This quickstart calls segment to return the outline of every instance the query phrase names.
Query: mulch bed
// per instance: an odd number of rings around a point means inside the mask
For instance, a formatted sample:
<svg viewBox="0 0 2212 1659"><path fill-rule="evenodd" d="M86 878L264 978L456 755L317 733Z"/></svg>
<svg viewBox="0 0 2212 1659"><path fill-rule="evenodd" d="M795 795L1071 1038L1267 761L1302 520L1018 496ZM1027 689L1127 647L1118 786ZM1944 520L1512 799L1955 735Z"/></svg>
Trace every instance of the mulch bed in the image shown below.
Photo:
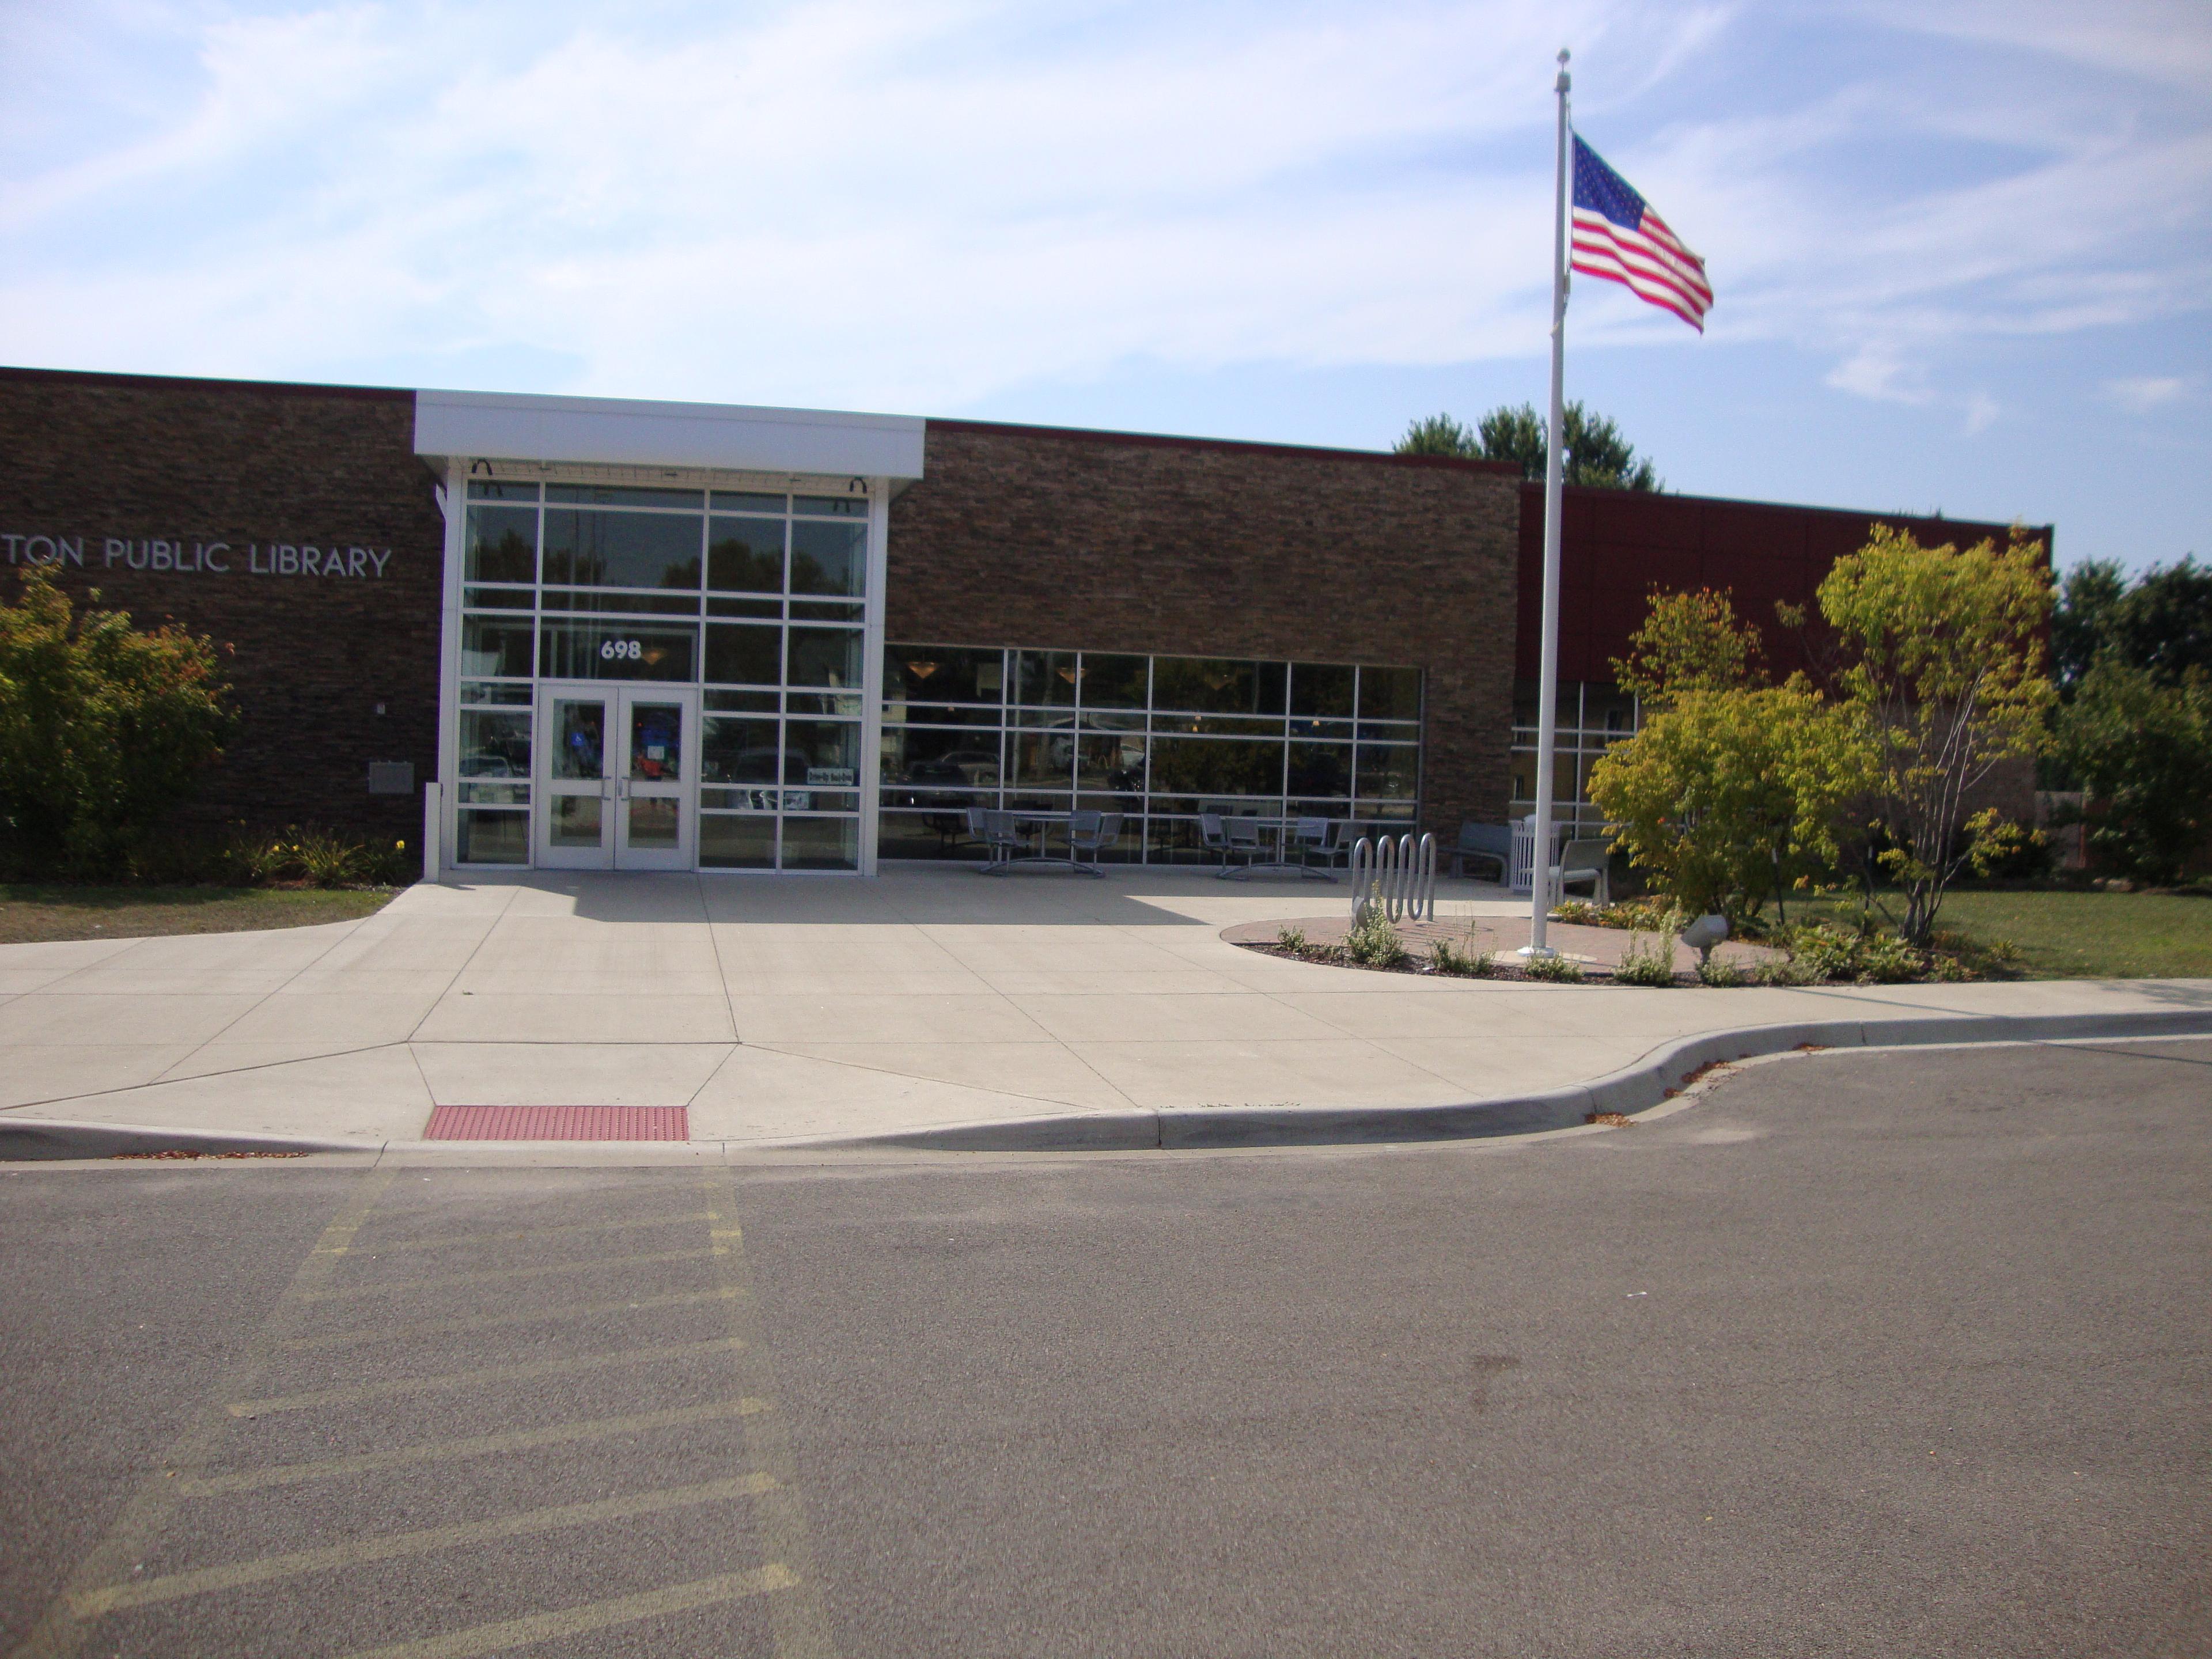
<svg viewBox="0 0 2212 1659"><path fill-rule="evenodd" d="M1454 918L1429 922L1401 921L1394 925L1410 953L1407 962L1394 969L1372 970L1435 975L1429 949L1443 939L1470 953L1489 951L1493 958L1492 978L1504 981L1527 979L1515 953L1529 942L1530 921L1525 916ZM1277 940L1285 927L1303 931L1310 951L1334 951L1340 947L1350 927L1349 918L1340 915L1241 923L1221 930L1224 941L1266 954L1317 962L1323 965L1364 968L1340 957L1320 957L1286 951ZM1633 939L1648 951L1658 940L1659 935L1553 922L1547 927L1547 943L1562 956L1577 963L1591 981L1607 981ZM1747 971L1761 963L1782 959L1787 953L1772 947L1731 940L1715 949L1714 957ZM1697 986L1698 954L1675 939L1672 944L1676 983Z"/></svg>

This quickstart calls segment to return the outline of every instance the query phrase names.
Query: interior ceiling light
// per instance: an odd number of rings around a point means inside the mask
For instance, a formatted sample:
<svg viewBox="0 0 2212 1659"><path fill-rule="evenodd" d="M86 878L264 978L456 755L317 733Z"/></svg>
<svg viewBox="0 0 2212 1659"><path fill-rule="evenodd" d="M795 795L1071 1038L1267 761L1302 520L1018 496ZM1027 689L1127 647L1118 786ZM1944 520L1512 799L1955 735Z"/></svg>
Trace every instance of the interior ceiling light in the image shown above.
<svg viewBox="0 0 2212 1659"><path fill-rule="evenodd" d="M909 661L906 665L908 672L917 679L925 681L937 672L939 665L933 661L916 662Z"/></svg>

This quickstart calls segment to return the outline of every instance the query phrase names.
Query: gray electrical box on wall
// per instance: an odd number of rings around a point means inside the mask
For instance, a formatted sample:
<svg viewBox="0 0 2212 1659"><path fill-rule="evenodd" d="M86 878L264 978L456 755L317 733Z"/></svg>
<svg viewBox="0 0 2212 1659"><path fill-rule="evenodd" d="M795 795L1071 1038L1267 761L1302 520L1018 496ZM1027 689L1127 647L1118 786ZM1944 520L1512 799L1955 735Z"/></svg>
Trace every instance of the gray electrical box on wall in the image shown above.
<svg viewBox="0 0 2212 1659"><path fill-rule="evenodd" d="M410 795L415 791L415 768L411 762L374 762L368 765L368 793L378 795Z"/></svg>

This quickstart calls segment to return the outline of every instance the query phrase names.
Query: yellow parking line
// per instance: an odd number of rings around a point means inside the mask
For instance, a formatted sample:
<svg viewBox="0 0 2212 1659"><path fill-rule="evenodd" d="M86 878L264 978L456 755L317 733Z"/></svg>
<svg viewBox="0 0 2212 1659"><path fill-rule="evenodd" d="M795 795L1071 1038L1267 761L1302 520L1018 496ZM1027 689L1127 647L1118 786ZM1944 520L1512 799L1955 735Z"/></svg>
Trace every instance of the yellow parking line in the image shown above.
<svg viewBox="0 0 2212 1659"><path fill-rule="evenodd" d="M164 1483L179 1497L197 1498L531 1449L546 1446L582 1443L756 1413L769 1409L766 1400L750 1397L726 1399L701 1405L456 1438L305 1462L265 1466L219 1474L179 1478Z"/></svg>
<svg viewBox="0 0 2212 1659"><path fill-rule="evenodd" d="M79 1617L92 1618L112 1610L240 1588L287 1577L585 1525L630 1518L758 1495L775 1483L766 1474L758 1474L687 1486L642 1492L614 1498L542 1508L487 1520L380 1535L320 1548L276 1555L113 1585L71 1598Z"/></svg>
<svg viewBox="0 0 2212 1659"><path fill-rule="evenodd" d="M199 1465L213 1456L232 1420L216 1402L251 1387L260 1378L280 1342L295 1329L302 1302L311 1298L335 1269L338 1255L356 1236L396 1173L390 1169L372 1170L352 1188L343 1205L308 1253L277 1304L228 1367L215 1392L182 1435L167 1449L160 1468L142 1483L105 1537L83 1557L15 1653L13 1659L67 1659L80 1650L93 1624L76 1614L71 1598L124 1578L161 1534L182 1496L182 1482L169 1477L177 1467Z"/></svg>
<svg viewBox="0 0 2212 1659"><path fill-rule="evenodd" d="M720 1338L549 1360L519 1363L424 1377L400 1378L347 1387L228 1403L226 1408L234 1417L248 1418L285 1411L332 1406L358 1404L377 1400L601 1370L729 1351L742 1345L738 1338Z"/></svg>
<svg viewBox="0 0 2212 1659"><path fill-rule="evenodd" d="M445 1236L425 1236L394 1242L352 1245L348 1253L370 1256L483 1243L529 1241L586 1233L672 1226L702 1219L718 1219L717 1212L708 1210L648 1217L572 1224L538 1228L493 1231Z"/></svg>
<svg viewBox="0 0 2212 1659"><path fill-rule="evenodd" d="M836 1646L825 1607L816 1583L805 1505L797 1485L796 1461L781 1413L770 1412L744 1419L749 1466L773 1477L775 1483L753 1497L753 1510L764 1553L793 1575L793 1593L773 1599L768 1606L775 1659L836 1659ZM776 1399L776 1384L769 1350L757 1328L759 1315L740 1225L739 1194L735 1172L726 1168L712 1171L706 1177L707 1188L728 1222L710 1231L724 1253L715 1263L719 1282L739 1293L726 1304L728 1328L742 1345L732 1352L740 1389L748 1395L770 1401Z"/></svg>
<svg viewBox="0 0 2212 1659"><path fill-rule="evenodd" d="M489 1284L624 1267L707 1259L724 1254L722 1246L710 1248L653 1252L532 1265L521 1267L485 1270L411 1279L387 1281L305 1292L301 1300L327 1303L460 1286Z"/></svg>
<svg viewBox="0 0 2212 1659"><path fill-rule="evenodd" d="M472 1332L526 1323L548 1322L648 1310L690 1305L728 1298L739 1293L727 1285L708 1290L672 1292L647 1297L526 1309L508 1312L371 1327L284 1340L278 1346L289 1352L315 1352L375 1341Z"/></svg>
<svg viewBox="0 0 2212 1659"><path fill-rule="evenodd" d="M345 1659L468 1659L628 1623L716 1605L792 1586L798 1581L787 1568L772 1563L762 1568L686 1583L639 1594L480 1626L434 1637L360 1650Z"/></svg>

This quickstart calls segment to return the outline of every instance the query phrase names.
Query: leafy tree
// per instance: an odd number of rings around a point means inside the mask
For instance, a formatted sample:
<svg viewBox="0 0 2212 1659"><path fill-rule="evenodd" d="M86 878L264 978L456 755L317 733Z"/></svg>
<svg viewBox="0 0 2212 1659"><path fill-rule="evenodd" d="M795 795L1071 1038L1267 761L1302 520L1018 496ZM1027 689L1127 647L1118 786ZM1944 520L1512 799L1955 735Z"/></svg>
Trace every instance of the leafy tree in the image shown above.
<svg viewBox="0 0 2212 1659"><path fill-rule="evenodd" d="M1407 455L1439 456L1460 459L1484 459L1479 436L1446 412L1413 421L1394 447L1394 453Z"/></svg>
<svg viewBox="0 0 2212 1659"><path fill-rule="evenodd" d="M2176 684L2163 683L2152 671L2107 651L2090 665L2055 721L2057 751L2094 800L2087 819L2089 841L2102 860L2132 877L2159 883L2177 883L2212 832L2212 677L2193 667Z"/></svg>
<svg viewBox="0 0 2212 1659"><path fill-rule="evenodd" d="M1677 690L1633 738L1612 748L1593 768L1589 789L1632 863L1651 872L1692 915L1717 912L1739 922L1816 879L1838 857L1837 830L1845 804L1865 789L1870 757L1857 723L1796 678L1783 687Z"/></svg>
<svg viewBox="0 0 2212 1659"><path fill-rule="evenodd" d="M2142 667L2163 684L2179 685L2193 669L2212 675L2212 568L2197 564L2192 554L2174 566L2152 566L2130 587L2118 604L2113 628L2113 643L2124 659Z"/></svg>
<svg viewBox="0 0 2212 1659"><path fill-rule="evenodd" d="M2172 566L2152 565L2130 584L2117 560L2085 560L2069 568L2063 580L2051 623L2052 669L2063 696L2069 696L2099 657L2107 655L2149 672L2163 684L2178 685L2192 668L2212 673L2212 567L2198 564L2193 555Z"/></svg>
<svg viewBox="0 0 2212 1659"><path fill-rule="evenodd" d="M27 573L15 604L0 603L0 855L18 866L94 875L112 870L123 848L153 829L167 811L187 795L199 770L216 759L234 723L214 643L170 624L150 631L135 629L126 612L94 611L76 616L69 599L43 571Z"/></svg>
<svg viewBox="0 0 2212 1659"><path fill-rule="evenodd" d="M1686 693L1752 688L1764 684L1763 646L1758 629L1735 615L1730 593L1707 589L1693 592L1652 593L1645 621L1632 636L1630 657L1613 659L1617 683L1653 708L1668 708Z"/></svg>
<svg viewBox="0 0 2212 1659"><path fill-rule="evenodd" d="M1546 477L1547 418L1526 404L1500 406L1483 416L1473 432L1447 413L1413 422L1395 448L1397 453L1455 456L1516 463L1527 478L1540 482ZM1651 462L1638 458L1611 418L1590 414L1579 400L1565 404L1561 416L1566 454L1565 483L1579 485L1652 491L1662 487Z"/></svg>
<svg viewBox="0 0 2212 1659"><path fill-rule="evenodd" d="M1950 545L1924 548L1905 532L1877 525L1863 550L1838 560L1817 592L1821 613L1836 635L1842 658L1838 687L1872 760L1867 822L1878 826L1887 844L1863 866L1871 902L1877 871L1897 884L1905 907L1899 930L1916 946L1926 945L1949 883L1973 857L1990 857L2008 842L2001 817L1990 810L1962 824L1965 798L2002 762L2032 757L2045 744L2045 719L2056 694L2046 676L2043 636L2051 603L2042 544L2015 538L2002 551L1988 540L1961 552Z"/></svg>
<svg viewBox="0 0 2212 1659"><path fill-rule="evenodd" d="M2116 614L2127 588L2125 575L2118 560L2083 560L2068 569L2059 585L2050 626L2052 674L2063 696L2069 696L2095 660L2113 645Z"/></svg>

